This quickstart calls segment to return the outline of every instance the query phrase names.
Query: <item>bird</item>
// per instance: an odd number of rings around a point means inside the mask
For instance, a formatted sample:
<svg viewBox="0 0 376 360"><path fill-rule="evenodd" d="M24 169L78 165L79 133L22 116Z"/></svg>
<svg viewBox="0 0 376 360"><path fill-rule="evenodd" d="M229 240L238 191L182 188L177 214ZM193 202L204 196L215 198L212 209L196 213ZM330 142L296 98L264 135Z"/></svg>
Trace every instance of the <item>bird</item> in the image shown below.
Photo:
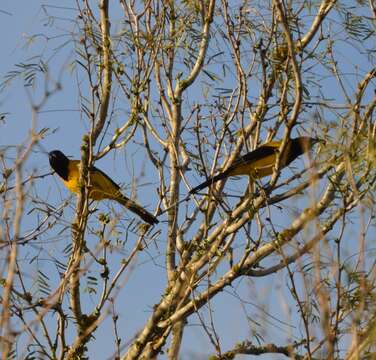
<svg viewBox="0 0 376 360"><path fill-rule="evenodd" d="M120 188L105 172L93 166L89 168L89 189L88 198L95 200L99 200L108 199L116 201L131 211L139 216L142 220L151 225L157 224L159 222L157 218L142 207L121 193ZM48 153L50 166L52 167L62 180L66 188L75 194L79 193L79 160L70 160L64 153L59 150L54 150Z"/></svg>
<svg viewBox="0 0 376 360"><path fill-rule="evenodd" d="M256 149L242 156L234 161L226 170L222 171L216 175L209 178L204 182L190 190L188 194L193 194L219 181L227 178L231 176L247 175L253 180L258 179L272 174L282 141L269 141ZM280 167L281 169L287 166L299 156L311 149L319 140L315 138L304 136L295 138L289 139L282 157L280 160Z"/></svg>

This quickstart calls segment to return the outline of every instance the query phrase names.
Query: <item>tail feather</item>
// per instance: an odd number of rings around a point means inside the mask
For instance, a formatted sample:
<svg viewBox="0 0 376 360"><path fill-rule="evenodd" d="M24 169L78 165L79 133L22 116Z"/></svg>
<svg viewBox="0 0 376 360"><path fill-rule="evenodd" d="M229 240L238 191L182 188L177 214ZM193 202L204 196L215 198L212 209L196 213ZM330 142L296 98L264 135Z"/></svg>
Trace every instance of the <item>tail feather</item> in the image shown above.
<svg viewBox="0 0 376 360"><path fill-rule="evenodd" d="M119 203L131 211L136 214L144 221L152 225L159 223L158 219L142 207L133 201L123 195L120 197L115 199L119 202Z"/></svg>
<svg viewBox="0 0 376 360"><path fill-rule="evenodd" d="M207 180L189 191L190 194L193 194L221 180L228 177L228 172L226 171L215 176L211 177Z"/></svg>

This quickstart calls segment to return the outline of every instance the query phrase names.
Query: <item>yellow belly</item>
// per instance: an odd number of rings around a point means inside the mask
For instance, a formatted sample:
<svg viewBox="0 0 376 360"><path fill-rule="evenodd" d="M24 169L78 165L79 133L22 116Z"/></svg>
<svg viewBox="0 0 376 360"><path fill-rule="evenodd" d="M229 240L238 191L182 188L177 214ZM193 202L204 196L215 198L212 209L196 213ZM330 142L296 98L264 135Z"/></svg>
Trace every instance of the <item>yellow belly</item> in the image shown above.
<svg viewBox="0 0 376 360"><path fill-rule="evenodd" d="M64 185L72 192L74 193L78 193L79 191L79 178L78 165L77 163L72 161L70 168L69 166L69 171L68 180L63 180Z"/></svg>
<svg viewBox="0 0 376 360"><path fill-rule="evenodd" d="M111 199L117 199L122 197L118 187L109 179L100 172L98 171L89 171L89 198L94 200ZM68 181L63 180L65 186L72 192L76 194L79 192L79 179L78 163L72 163L69 173Z"/></svg>

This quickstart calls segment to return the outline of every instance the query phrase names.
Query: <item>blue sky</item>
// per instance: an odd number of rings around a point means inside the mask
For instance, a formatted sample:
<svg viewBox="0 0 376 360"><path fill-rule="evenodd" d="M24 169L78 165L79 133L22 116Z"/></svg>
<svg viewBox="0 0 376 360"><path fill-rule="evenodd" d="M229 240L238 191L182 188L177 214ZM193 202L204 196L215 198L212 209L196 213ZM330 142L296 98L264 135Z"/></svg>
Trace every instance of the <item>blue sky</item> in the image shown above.
<svg viewBox="0 0 376 360"><path fill-rule="evenodd" d="M56 148L75 158L79 157L80 141L87 128L80 106L77 84L81 81L75 77L75 71L69 72L69 65L76 54L70 43L65 44L69 37L65 30L72 27L70 20L74 12L69 7L75 8L75 1L64 1L65 9L55 9L53 13L61 15L52 23L43 10L39 1L5 1L0 6L0 30L2 34L2 59L0 63L0 77L15 69L15 63L32 62L35 55L43 54L48 61L52 78L61 83L62 88L50 97L37 116L37 128L50 128L49 134L41 143L48 151ZM220 334L222 348L226 350L251 336L253 329L248 324L253 322L270 324L265 329L265 339L282 345L288 336L296 331L289 323L291 319L296 319L296 309L290 301L284 286L287 282L286 274L282 272L265 279L244 279L236 282L231 292L227 290L211 302L215 312L215 325ZM125 277L125 284L117 297L116 310L120 315L118 326L124 344L142 326L150 314L153 305L158 302L166 284L164 265L164 239L161 235L155 244L151 243L147 249L139 255L134 265ZM132 180L145 173L137 185L137 200L151 211L157 206L156 190L158 182L155 171L147 164L145 155L135 143L129 143L125 151L98 161L96 165L107 172L114 180L122 185L126 194L130 195L132 191ZM0 94L0 113L8 113L5 125L1 125L0 146L11 146L19 144L27 138L32 116L30 96L36 104L44 96L43 79L39 78L34 88L25 89L21 80L16 80ZM46 237L31 249L22 249L21 253L24 259L19 260L31 271L28 275L31 283L38 269L54 280L58 279L57 269L52 265L51 257L60 257L69 240L70 231L67 227L60 239ZM186 359L191 359L194 355L214 353L196 315L192 316L186 331L183 346L183 353ZM43 199L56 207L70 196L56 177L50 176L37 181L30 197ZM95 340L89 344L90 359L103 359L114 352L112 323L108 317L95 333ZM50 172L47 156L36 149L29 159L24 171L28 174L35 170L40 174ZM25 232L34 226L36 220L33 213L25 217L23 228ZM121 260L126 254L113 252L110 257L115 269L119 267ZM72 197L71 206L64 209L64 218L67 222L74 217L74 200ZM281 226L290 222L294 215L285 210L277 223ZM126 115L127 109L119 108L114 121L121 121ZM95 301L89 294L85 298L87 309L91 309ZM30 259L38 252L41 256L40 262L30 264ZM249 303L242 308L234 292ZM200 175L192 173L190 178L195 185L200 179ZM100 211L108 211L112 204L99 204ZM61 2L48 0L49 4L58 6ZM29 42L29 35L41 34ZM244 316L245 309L251 319L250 323ZM47 315L47 321L53 322L54 316ZM339 53L346 53L346 43ZM227 269L229 264L223 264L219 269ZM288 202L292 206L296 205L296 199ZM322 79L323 83L330 84L330 79ZM88 235L88 239L95 241L96 237ZM93 219L91 226L96 227L97 222ZM300 159L297 166L301 166L305 163ZM257 358L272 359L270 355ZM134 239L131 235L129 245L133 244ZM338 102L344 101L334 94ZM123 215L129 220L129 213ZM357 60L347 59L350 63ZM265 307L262 311L259 304ZM50 36L47 40L45 34Z"/></svg>

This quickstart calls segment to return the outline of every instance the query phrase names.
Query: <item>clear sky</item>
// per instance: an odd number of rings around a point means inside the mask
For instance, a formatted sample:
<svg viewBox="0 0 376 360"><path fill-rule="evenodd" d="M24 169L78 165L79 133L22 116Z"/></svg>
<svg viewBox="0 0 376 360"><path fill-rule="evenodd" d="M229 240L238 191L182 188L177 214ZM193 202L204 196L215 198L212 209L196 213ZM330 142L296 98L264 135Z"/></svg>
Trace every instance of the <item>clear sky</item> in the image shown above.
<svg viewBox="0 0 376 360"><path fill-rule="evenodd" d="M37 55L44 54L53 77L61 83L62 88L50 97L37 116L37 129L49 128L48 136L41 143L46 150L58 149L75 158L79 157L81 138L88 131L81 111L77 84L81 80L76 78L75 71L69 72L69 65L75 55L66 30L74 27L70 22L74 13L75 1L64 0L64 9L58 9L62 2L49 0L48 4L58 7L45 12L42 6L47 2L33 1L19 1L2 0L0 7L1 58L0 65L0 77L5 78L12 71L21 69L15 65L32 61ZM248 323L266 323L265 342L272 341L283 346L285 338L280 335L292 334L296 330L289 323L296 310L289 301L284 286L287 282L286 273L279 273L266 279L243 279L235 283L231 292L226 291L214 299L212 304L215 312L215 325L221 336L221 345L225 351L251 336L253 330ZM149 316L153 305L158 302L166 284L164 265L165 243L161 235L156 244L152 244L140 254L125 279L125 284L118 296L116 311L120 314L118 328L124 343L141 327ZM32 119L31 102L37 103L44 96L43 81L38 79L36 87L25 88L21 80L15 80L0 93L0 113L7 113L5 125L0 125L0 146L12 146L22 143L27 137ZM157 206L156 191L158 181L156 175L145 162L145 154L139 151L137 144L129 143L126 152L121 152L116 158L109 156L95 164L106 171L117 183L121 184L126 194L132 194L132 179L139 178L137 200L151 211ZM69 240L70 229L63 230L62 240L55 238L44 238L31 249L23 248L21 252L31 283L38 269L54 280L58 280L58 272L51 260L58 253L60 257ZM192 316L186 331L183 346L184 359L199 358L200 354L206 355L214 352L196 316ZM104 359L112 354L115 347L111 320L107 318L95 333L95 340L89 343L90 359ZM70 195L53 175L38 180L31 197L42 199L57 207ZM35 170L39 174L48 173L50 169L46 155L37 149L31 155L24 170L28 174ZM25 221L22 225L25 232L37 223L33 212L25 217ZM64 218L68 221L73 218L75 201L72 197L71 206L64 209ZM294 216L285 211L279 222L281 226L289 223ZM111 256L112 264L119 264L124 255L115 252ZM88 294L85 298L87 309L91 308L96 301ZM119 109L116 120L121 121L127 110ZM112 204L99 204L101 211L107 211ZM30 264L32 257L40 253L40 261ZM53 20L46 15L50 11L60 16ZM243 309L234 293L245 300ZM190 177L195 184L201 178L196 174ZM258 359L273 359L271 354ZM128 214L124 215L127 221L132 217ZM299 160L299 166L304 165L303 160ZM53 319L47 315L47 322ZM29 210L34 205L28 204ZM284 358L276 355L275 359ZM91 225L95 228L95 220ZM245 313L250 317L246 320ZM130 243L135 240L131 237ZM294 205L294 201L288 203Z"/></svg>

